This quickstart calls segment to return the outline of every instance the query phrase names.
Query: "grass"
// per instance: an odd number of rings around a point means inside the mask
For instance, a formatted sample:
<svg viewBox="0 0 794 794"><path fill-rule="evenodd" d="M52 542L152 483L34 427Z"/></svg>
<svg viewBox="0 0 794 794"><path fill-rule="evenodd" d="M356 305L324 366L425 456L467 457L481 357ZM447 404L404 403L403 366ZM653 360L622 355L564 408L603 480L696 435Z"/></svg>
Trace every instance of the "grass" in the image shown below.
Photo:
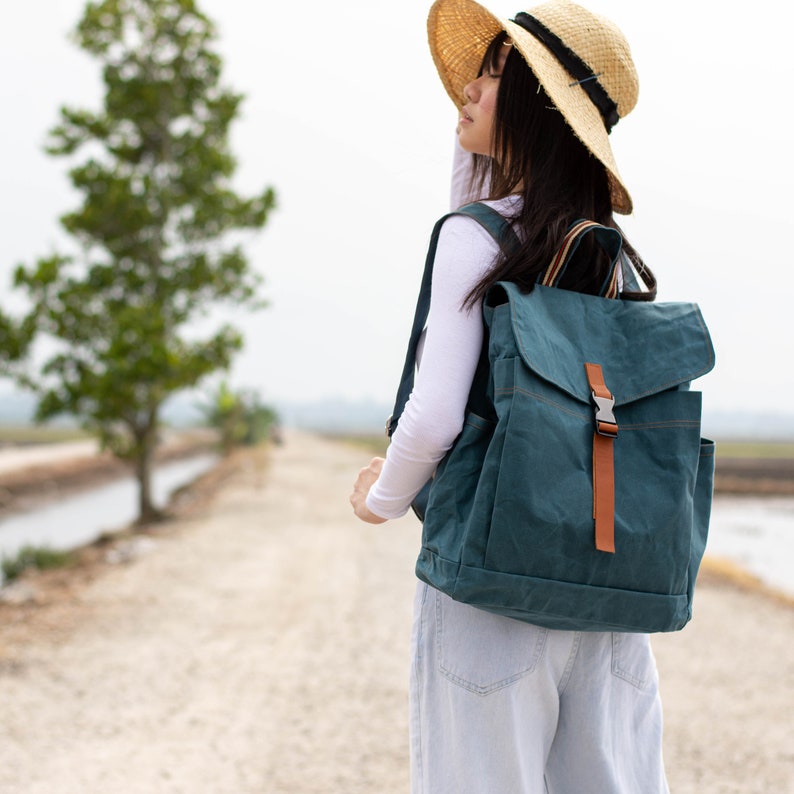
<svg viewBox="0 0 794 794"><path fill-rule="evenodd" d="M745 590L764 594L773 599L790 607L794 606L794 596L766 584L758 577L748 572L735 562L726 558L712 556L707 553L702 562L701 571L728 582L735 586Z"/></svg>
<svg viewBox="0 0 794 794"><path fill-rule="evenodd" d="M717 456L725 458L771 459L794 459L794 442L790 441L781 442L767 441L731 441L717 441ZM340 435L331 434L330 437L368 450L376 454L383 455L388 445L388 440L384 434Z"/></svg>
<svg viewBox="0 0 794 794"><path fill-rule="evenodd" d="M74 562L74 555L70 552L54 550L46 546L36 547L28 545L21 548L15 556L8 558L3 558L0 564L4 582L9 582L19 577L25 570L30 569L44 570L63 567L70 565Z"/></svg>
<svg viewBox="0 0 794 794"><path fill-rule="evenodd" d="M773 459L780 460L794 459L794 441L743 441L729 440L717 442L717 458ZM384 434L338 435L330 434L330 437L359 447L377 455L384 456L389 441Z"/></svg>
<svg viewBox="0 0 794 794"><path fill-rule="evenodd" d="M794 459L794 442L788 441L784 442L764 441L718 441L716 446L717 458L743 458L766 459Z"/></svg>
<svg viewBox="0 0 794 794"><path fill-rule="evenodd" d="M13 425L14 426L0 426L0 445L20 445L46 443L55 443L68 441L90 439L92 435L76 427L65 427Z"/></svg>
<svg viewBox="0 0 794 794"><path fill-rule="evenodd" d="M344 435L328 434L329 438L353 445L376 456L384 457L389 443L389 441L384 432L380 434L358 434Z"/></svg>

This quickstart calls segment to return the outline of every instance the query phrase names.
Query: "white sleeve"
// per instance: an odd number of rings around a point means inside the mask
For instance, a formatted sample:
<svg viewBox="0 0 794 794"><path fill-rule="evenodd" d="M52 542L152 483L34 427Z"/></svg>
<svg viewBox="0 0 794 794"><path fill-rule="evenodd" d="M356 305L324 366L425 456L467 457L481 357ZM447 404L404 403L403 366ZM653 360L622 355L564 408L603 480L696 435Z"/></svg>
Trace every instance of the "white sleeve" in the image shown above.
<svg viewBox="0 0 794 794"><path fill-rule="evenodd" d="M488 183L484 184L481 191L475 191L472 186L473 166L474 162L472 154L462 149L456 135L453 157L450 197L450 207L453 211L466 204L486 198L488 191Z"/></svg>
<svg viewBox="0 0 794 794"><path fill-rule="evenodd" d="M382 473L368 494L367 505L372 512L383 518L396 518L405 514L415 496L432 475L437 465L461 431L470 388L479 358L483 337L483 323L480 303L468 309L462 306L470 290L490 268L498 252L496 242L477 222L464 216L452 216L442 226L434 266L430 308L421 361L413 390L388 449Z"/></svg>

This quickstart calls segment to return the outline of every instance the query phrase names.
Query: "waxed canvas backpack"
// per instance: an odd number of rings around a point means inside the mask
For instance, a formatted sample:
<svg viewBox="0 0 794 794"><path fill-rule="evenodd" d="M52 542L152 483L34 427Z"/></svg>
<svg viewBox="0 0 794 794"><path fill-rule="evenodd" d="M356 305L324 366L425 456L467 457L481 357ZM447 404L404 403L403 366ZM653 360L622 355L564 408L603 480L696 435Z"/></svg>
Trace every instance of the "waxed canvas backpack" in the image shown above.
<svg viewBox="0 0 794 794"><path fill-rule="evenodd" d="M701 393L689 390L689 382L713 368L714 350L698 306L688 303L653 303L615 299L621 240L618 231L585 221L573 226L539 285L525 295L512 283L498 282L484 299L485 345L469 399L464 428L413 506L423 522L422 548L416 566L417 577L455 599L506 616L555 629L649 632L679 630L691 619L694 584L706 543L712 495L714 443L700 437ZM612 269L599 297L554 287L581 238L592 233L612 258ZM429 308L433 257L443 217L433 233L402 379L388 432L393 433L412 387L417 345ZM478 220L505 249L515 243L513 232L501 216L484 204L473 204L456 211Z"/></svg>

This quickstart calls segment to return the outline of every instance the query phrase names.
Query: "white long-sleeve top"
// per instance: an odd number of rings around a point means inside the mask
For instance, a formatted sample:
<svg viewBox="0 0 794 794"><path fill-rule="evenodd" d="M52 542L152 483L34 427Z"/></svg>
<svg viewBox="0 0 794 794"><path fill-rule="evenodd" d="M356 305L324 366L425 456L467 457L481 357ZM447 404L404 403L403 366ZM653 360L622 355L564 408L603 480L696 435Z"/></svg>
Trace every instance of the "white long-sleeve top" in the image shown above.
<svg viewBox="0 0 794 794"><path fill-rule="evenodd" d="M423 339L420 343L420 362L413 390L391 441L381 475L370 491L366 501L370 511L383 518L398 518L406 513L412 500L429 478L462 429L467 401L483 342L483 323L480 302L469 308L462 307L468 294L495 262L498 246L491 236L473 219L463 216L453 216L445 221L440 234L434 264L429 315ZM457 148L453 169L452 209L477 198L468 192L469 179L468 156ZM514 213L517 197L487 203L506 217Z"/></svg>

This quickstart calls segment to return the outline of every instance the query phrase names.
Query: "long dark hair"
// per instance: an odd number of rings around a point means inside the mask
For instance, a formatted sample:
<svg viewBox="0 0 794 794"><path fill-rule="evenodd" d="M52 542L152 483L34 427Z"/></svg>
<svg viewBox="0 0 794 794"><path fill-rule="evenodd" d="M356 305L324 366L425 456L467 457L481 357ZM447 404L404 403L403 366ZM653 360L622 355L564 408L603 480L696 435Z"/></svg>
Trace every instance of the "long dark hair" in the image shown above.
<svg viewBox="0 0 794 794"><path fill-rule="evenodd" d="M490 182L489 199L499 199L518 193L523 200L511 222L519 232L520 248L511 255L500 255L493 267L473 289L467 300L469 305L482 298L491 284L501 280L514 282L524 291L531 290L539 274L547 268L571 224L582 218L617 228L612 211L609 183L605 167L576 136L515 47L511 47L502 71L495 113L492 157L475 155L474 181L481 187ZM559 287L597 295L610 268L608 257L588 235L583 241L566 270ZM624 250L650 289L648 293L623 290L622 297L638 300L652 300L655 295L655 279L624 236ZM490 44L484 57L482 71L498 69L499 53L508 35L502 31Z"/></svg>

